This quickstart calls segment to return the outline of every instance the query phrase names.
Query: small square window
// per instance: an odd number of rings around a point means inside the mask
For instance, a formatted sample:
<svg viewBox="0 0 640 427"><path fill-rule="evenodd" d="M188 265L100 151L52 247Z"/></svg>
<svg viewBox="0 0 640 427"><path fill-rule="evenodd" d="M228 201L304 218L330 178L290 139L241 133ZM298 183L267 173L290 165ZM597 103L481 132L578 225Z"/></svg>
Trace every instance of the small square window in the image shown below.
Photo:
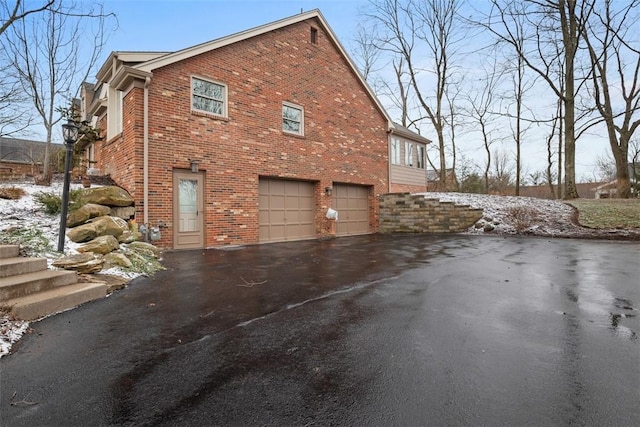
<svg viewBox="0 0 640 427"><path fill-rule="evenodd" d="M221 116L226 116L226 86L224 85L201 79L193 77L192 80L192 109L209 113Z"/></svg>
<svg viewBox="0 0 640 427"><path fill-rule="evenodd" d="M283 104L282 113L282 128L284 132L300 135L304 135L304 112L302 107L297 106L290 104Z"/></svg>

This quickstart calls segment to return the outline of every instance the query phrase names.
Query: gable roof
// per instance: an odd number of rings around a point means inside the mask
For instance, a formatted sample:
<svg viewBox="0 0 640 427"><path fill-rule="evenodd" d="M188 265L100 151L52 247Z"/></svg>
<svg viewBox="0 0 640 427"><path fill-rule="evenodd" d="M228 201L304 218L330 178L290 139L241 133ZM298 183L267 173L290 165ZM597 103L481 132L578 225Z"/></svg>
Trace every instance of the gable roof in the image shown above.
<svg viewBox="0 0 640 427"><path fill-rule="evenodd" d="M101 68L97 75L98 81L110 81L110 85L116 87L123 87L133 79L138 79L152 76L153 70L185 60L204 53L301 22L311 19L316 19L331 41L348 64L353 73L388 123L387 131L420 142L428 144L430 140L392 121L390 117L352 59L342 45L322 14L319 8L256 27L173 52L136 52L122 51L112 52Z"/></svg>
<svg viewBox="0 0 640 427"><path fill-rule="evenodd" d="M154 70L235 43L311 19L316 19L322 28L328 35L331 41L345 59L352 71L364 88L379 110L388 121L389 130L393 129L394 125L384 108L358 69L354 62L348 54L318 8L307 12L306 12L226 36L177 51L160 55L141 63L131 64L128 71L135 69L143 73L150 73Z"/></svg>
<svg viewBox="0 0 640 427"><path fill-rule="evenodd" d="M426 144L432 143L432 141L411 130L410 129L399 124L394 122L393 127L390 131L393 134L410 139L416 142L420 142Z"/></svg>
<svg viewBox="0 0 640 427"><path fill-rule="evenodd" d="M0 161L7 162L11 162L31 164L42 161L47 143L42 141L29 140L16 138L0 137ZM61 147L63 145L52 143L54 148L57 147Z"/></svg>

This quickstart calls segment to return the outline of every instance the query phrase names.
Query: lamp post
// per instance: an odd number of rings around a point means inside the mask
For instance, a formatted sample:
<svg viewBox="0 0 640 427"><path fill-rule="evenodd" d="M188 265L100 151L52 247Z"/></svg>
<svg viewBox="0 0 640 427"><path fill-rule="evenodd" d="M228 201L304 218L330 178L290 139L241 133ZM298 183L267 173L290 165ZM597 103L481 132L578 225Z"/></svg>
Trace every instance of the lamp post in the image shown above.
<svg viewBox="0 0 640 427"><path fill-rule="evenodd" d="M78 128L70 117L67 122L61 126L66 148L66 154L64 174L64 180L62 197L61 216L59 231L58 247L57 252L64 252L64 248L66 225L66 220L68 208L70 180L70 172L72 161L73 149L78 137Z"/></svg>

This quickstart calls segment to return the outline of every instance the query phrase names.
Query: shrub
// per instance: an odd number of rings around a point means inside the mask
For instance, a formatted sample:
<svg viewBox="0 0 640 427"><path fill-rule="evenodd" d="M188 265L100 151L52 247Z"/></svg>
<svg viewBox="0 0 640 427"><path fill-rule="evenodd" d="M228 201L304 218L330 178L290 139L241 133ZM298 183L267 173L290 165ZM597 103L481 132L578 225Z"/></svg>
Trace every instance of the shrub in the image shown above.
<svg viewBox="0 0 640 427"><path fill-rule="evenodd" d="M22 188L14 187L9 187L7 188L0 188L0 198L11 200L15 200L19 199L27 193Z"/></svg>
<svg viewBox="0 0 640 427"><path fill-rule="evenodd" d="M518 232L523 231L532 226L538 217L538 213L533 209L529 207L515 206L507 209L507 212L512 220L515 227Z"/></svg>
<svg viewBox="0 0 640 427"><path fill-rule="evenodd" d="M61 212L61 196L53 192L36 192L33 196L35 203L43 209L46 214L53 215L57 214Z"/></svg>
<svg viewBox="0 0 640 427"><path fill-rule="evenodd" d="M19 245L23 255L28 256L43 256L50 253L53 249L49 240L39 228L29 228L13 227L0 234L0 244L8 244Z"/></svg>
<svg viewBox="0 0 640 427"><path fill-rule="evenodd" d="M33 195L35 202L44 210L46 214L53 215L59 214L61 212L62 200L61 196L53 192L38 192ZM69 194L69 211L73 211L82 206L82 190L71 190Z"/></svg>

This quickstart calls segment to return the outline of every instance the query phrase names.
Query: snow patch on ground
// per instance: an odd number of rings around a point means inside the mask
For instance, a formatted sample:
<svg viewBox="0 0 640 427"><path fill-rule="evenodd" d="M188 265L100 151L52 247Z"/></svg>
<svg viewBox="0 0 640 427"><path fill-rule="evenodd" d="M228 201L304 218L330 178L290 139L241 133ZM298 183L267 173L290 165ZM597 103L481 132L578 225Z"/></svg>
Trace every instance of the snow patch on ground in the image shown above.
<svg viewBox="0 0 640 427"><path fill-rule="evenodd" d="M483 218L466 231L475 234L482 234L489 231L495 234L531 234L545 236L559 236L581 234L581 228L572 221L576 209L561 201L523 197L457 193L437 193L421 193L427 198L483 209Z"/></svg>
<svg viewBox="0 0 640 427"><path fill-rule="evenodd" d="M0 198L0 234L17 227L32 230L40 230L45 238L49 243L49 247L37 256L46 257L49 266L63 254L56 252L58 242L60 219L60 215L46 215L34 200L34 194L41 192L62 195L63 183L54 181L50 186L40 186L29 183L20 182L12 183L0 183L0 187L9 188L14 187L23 189L27 194L19 199L11 200ZM0 312L0 357L9 353L12 345L27 331L29 326L28 322L12 320L7 316ZM126 271L116 268L105 270L101 273L119 276L131 280L142 274ZM78 253L76 249L79 245L65 237L64 253L68 255ZM82 188L81 184L70 184L70 190Z"/></svg>
<svg viewBox="0 0 640 427"><path fill-rule="evenodd" d="M29 327L29 323L24 321L16 320L11 320L5 316L0 316L0 358L5 355L9 354L12 345L19 340Z"/></svg>

